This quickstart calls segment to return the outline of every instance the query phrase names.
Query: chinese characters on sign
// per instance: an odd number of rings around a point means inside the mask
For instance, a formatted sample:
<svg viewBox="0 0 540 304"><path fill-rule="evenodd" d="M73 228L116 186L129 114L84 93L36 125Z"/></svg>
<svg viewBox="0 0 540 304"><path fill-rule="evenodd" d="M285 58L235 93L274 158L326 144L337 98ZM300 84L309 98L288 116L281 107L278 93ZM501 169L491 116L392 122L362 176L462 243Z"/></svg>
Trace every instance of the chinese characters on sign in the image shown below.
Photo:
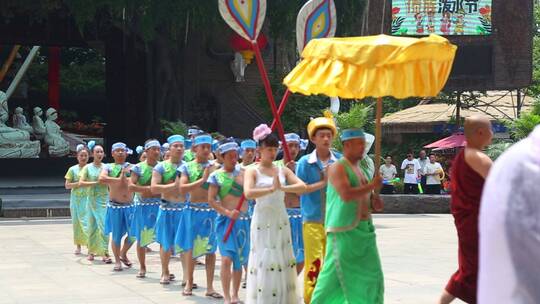
<svg viewBox="0 0 540 304"><path fill-rule="evenodd" d="M491 8L492 0L392 0L392 27L391 31L393 35L428 35L432 33L442 35L487 35L491 34Z"/></svg>

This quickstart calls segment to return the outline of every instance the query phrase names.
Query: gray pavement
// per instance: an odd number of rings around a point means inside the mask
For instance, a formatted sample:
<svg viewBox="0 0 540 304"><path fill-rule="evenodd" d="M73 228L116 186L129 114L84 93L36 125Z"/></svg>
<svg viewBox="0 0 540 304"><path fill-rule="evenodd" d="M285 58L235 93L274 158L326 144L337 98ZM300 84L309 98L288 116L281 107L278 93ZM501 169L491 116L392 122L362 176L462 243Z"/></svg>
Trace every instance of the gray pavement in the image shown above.
<svg viewBox="0 0 540 304"><path fill-rule="evenodd" d="M203 265L196 268L195 281L202 287L194 292L195 296L188 298L182 296L179 281L165 287L158 284L160 271L158 249L156 245L151 246L154 251L148 255L148 278L143 280L134 278L138 269L134 249L130 253L130 257L135 264L135 268L116 273L112 273L112 266L103 264L97 259L92 263L87 261L85 256L73 256L74 247L71 241L71 226L68 219L34 219L32 220L0 220L0 304L15 303L97 303L101 304L116 303L136 304L141 303L222 303L204 297L206 282ZM379 246L385 278L385 303L408 303L413 304L436 303L439 296L448 279L457 268L457 240L452 218L448 215L380 215L375 217ZM180 260L172 259L171 271L181 277ZM215 277L215 288L221 292L219 278L219 256Z"/></svg>

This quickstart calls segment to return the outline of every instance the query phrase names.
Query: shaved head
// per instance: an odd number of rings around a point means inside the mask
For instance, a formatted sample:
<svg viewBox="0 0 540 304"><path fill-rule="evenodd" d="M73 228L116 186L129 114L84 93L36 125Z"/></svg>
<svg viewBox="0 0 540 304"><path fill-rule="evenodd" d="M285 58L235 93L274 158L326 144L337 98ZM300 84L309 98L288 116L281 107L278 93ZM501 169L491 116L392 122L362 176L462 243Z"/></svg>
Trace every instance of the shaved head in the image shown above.
<svg viewBox="0 0 540 304"><path fill-rule="evenodd" d="M465 119L464 129L467 143L474 147L481 149L490 144L493 136L492 127L491 123L488 117L484 116L475 115Z"/></svg>

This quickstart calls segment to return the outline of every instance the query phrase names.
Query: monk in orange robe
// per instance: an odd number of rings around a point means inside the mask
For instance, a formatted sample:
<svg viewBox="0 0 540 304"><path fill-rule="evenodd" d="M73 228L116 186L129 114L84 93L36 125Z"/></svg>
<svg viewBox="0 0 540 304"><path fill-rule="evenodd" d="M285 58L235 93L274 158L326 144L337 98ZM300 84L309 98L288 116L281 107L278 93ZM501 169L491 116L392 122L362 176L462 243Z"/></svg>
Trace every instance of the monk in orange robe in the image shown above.
<svg viewBox="0 0 540 304"><path fill-rule="evenodd" d="M451 201L451 212L454 218L458 236L458 270L451 277L440 299L440 304L449 304L457 297L467 303L476 303L478 264L478 220L480 204L484 182L492 164L491 159L482 152L491 142L493 135L491 124L488 118L476 116L465 119L465 134L467 142L465 149L460 152L454 160L453 165Z"/></svg>

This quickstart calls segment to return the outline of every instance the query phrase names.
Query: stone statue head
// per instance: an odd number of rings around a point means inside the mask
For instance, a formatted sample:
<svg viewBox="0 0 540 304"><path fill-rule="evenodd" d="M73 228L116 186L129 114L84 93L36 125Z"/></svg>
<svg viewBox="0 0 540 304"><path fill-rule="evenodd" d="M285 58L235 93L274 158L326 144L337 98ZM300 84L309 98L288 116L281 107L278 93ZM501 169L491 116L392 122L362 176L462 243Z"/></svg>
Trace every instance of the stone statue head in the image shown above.
<svg viewBox="0 0 540 304"><path fill-rule="evenodd" d="M0 91L0 123L4 124L8 119L8 114L7 95L2 91Z"/></svg>
<svg viewBox="0 0 540 304"><path fill-rule="evenodd" d="M7 97L7 95L2 91L0 91L0 111L4 111L8 112Z"/></svg>
<svg viewBox="0 0 540 304"><path fill-rule="evenodd" d="M17 114L23 114L23 109L20 107L18 107L16 108L14 113Z"/></svg>
<svg viewBox="0 0 540 304"><path fill-rule="evenodd" d="M36 107L33 109L34 115L38 116L41 116L43 113L41 108L40 107Z"/></svg>
<svg viewBox="0 0 540 304"><path fill-rule="evenodd" d="M57 119L57 113L56 109L52 108L48 108L46 112L46 116L48 120L53 120L53 121Z"/></svg>

